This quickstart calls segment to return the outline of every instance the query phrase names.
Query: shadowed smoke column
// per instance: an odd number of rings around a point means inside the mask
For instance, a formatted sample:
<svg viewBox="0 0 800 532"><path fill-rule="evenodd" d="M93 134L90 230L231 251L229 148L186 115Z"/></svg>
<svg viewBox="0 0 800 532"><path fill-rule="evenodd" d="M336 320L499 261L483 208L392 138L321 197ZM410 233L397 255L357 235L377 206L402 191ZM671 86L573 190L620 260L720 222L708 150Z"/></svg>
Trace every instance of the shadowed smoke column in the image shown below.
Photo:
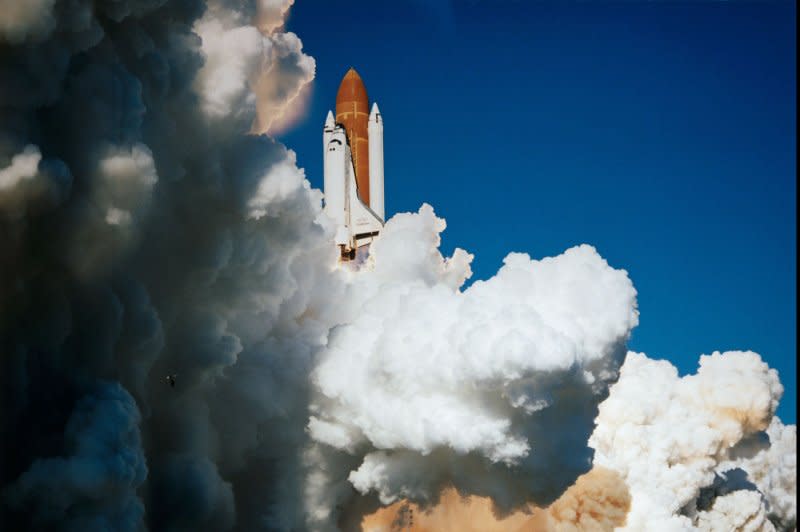
<svg viewBox="0 0 800 532"><path fill-rule="evenodd" d="M369 176L369 160L368 127L369 109L367 91L361 78L355 69L351 68L344 77L337 92L336 105L336 122L344 126L351 149L359 197L365 205L370 205Z"/></svg>

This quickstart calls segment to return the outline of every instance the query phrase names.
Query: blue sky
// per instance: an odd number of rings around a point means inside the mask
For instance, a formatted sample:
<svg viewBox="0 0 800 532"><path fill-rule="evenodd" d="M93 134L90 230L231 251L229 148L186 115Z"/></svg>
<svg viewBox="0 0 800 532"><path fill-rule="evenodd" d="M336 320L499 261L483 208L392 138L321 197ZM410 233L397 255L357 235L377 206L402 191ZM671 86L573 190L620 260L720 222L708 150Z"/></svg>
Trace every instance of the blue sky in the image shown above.
<svg viewBox="0 0 800 532"><path fill-rule="evenodd" d="M523 251L536 258L553 255L582 242L594 245L613 267L627 269L638 291L641 321L628 346L674 363L682 373L694 372L699 355L717 350L753 349L779 371L786 390L778 414L787 422L796 422L796 137L795 2L647 2L405 1L390 2L297 0L287 26L302 38L306 52L317 59L317 75L306 119L279 138L295 151L313 186L322 188L322 125L328 109L333 109L338 82L351 65L361 73L372 101L378 101L385 123L386 214L416 210L427 201L448 221L442 250L462 247L475 254L474 279L491 277L509 251Z"/></svg>

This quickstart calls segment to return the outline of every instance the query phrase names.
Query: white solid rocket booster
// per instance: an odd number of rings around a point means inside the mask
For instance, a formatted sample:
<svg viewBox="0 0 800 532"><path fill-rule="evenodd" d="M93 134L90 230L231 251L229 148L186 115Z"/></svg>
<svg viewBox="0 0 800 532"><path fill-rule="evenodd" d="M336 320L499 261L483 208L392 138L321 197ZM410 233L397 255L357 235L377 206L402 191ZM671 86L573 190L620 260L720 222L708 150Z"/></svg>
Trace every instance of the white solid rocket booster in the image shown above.
<svg viewBox="0 0 800 532"><path fill-rule="evenodd" d="M384 179L383 144L383 123L377 103L373 103L368 122L369 166L370 200L370 207L379 217L382 221L385 220L384 203Z"/></svg>

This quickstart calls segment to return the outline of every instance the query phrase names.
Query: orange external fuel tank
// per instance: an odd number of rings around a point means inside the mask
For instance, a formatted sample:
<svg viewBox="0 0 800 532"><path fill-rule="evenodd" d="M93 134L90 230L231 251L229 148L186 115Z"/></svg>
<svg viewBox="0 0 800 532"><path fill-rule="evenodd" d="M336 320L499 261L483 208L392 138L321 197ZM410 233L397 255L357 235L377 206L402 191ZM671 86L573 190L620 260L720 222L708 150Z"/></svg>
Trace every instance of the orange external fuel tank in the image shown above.
<svg viewBox="0 0 800 532"><path fill-rule="evenodd" d="M367 91L361 78L354 68L350 68L342 80L337 93L336 102L336 122L344 126L351 150L359 197L365 205L369 205L369 153L368 130L369 108Z"/></svg>

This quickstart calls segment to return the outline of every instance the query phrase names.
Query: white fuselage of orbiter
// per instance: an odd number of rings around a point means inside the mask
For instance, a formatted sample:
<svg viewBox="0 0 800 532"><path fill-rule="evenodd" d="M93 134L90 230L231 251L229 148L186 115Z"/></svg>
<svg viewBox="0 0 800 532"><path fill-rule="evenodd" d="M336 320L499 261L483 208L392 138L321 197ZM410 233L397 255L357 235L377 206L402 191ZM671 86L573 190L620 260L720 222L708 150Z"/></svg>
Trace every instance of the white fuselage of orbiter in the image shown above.
<svg viewBox="0 0 800 532"><path fill-rule="evenodd" d="M383 133L383 124L377 105L373 104L368 121L369 182L369 205L362 201L358 187L351 148L345 127L335 121L332 112L328 113L323 132L324 160L324 184L325 212L334 220L336 227L335 242L340 247L342 260L353 260L358 249L371 243L380 232L384 224Z"/></svg>

